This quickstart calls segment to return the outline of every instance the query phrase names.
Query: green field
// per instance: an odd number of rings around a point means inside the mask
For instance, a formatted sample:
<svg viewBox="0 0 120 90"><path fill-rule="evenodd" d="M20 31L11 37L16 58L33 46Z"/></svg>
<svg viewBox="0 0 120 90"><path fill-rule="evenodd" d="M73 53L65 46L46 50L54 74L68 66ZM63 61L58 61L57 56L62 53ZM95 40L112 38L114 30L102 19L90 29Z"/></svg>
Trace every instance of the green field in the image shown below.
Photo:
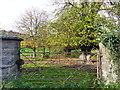
<svg viewBox="0 0 120 90"><path fill-rule="evenodd" d="M24 52L33 52L33 50L29 48L21 48L21 50L19 51ZM43 52L43 48L42 48L38 50L35 51L38 52ZM47 49L46 47L45 52L49 52L48 47Z"/></svg>
<svg viewBox="0 0 120 90"><path fill-rule="evenodd" d="M20 52L21 52L20 56L31 56L31 60L33 55L33 50L29 48L21 48ZM79 50L72 50L71 53L71 55L66 55L67 57L72 58L78 58L82 52ZM49 50L47 47L45 50L46 57L47 55L51 56L60 55L65 55L66 53L65 52L59 53L54 52L51 50L49 54ZM43 50L41 47L41 49L36 51L36 53L37 57L35 58L39 59L43 54ZM91 53L91 57L95 58L97 57L96 54L100 51L96 50L92 50ZM94 56L95 57L93 57L93 56Z"/></svg>
<svg viewBox="0 0 120 90"><path fill-rule="evenodd" d="M21 56L25 55L23 56L28 56L33 55L32 51L33 53L33 50L29 48L22 48L20 49L21 55ZM41 53L42 54L43 53L43 49L39 49L41 50L36 50L37 53ZM48 53L50 51L47 49L46 48L45 53ZM29 53L24 53L27 52Z"/></svg>

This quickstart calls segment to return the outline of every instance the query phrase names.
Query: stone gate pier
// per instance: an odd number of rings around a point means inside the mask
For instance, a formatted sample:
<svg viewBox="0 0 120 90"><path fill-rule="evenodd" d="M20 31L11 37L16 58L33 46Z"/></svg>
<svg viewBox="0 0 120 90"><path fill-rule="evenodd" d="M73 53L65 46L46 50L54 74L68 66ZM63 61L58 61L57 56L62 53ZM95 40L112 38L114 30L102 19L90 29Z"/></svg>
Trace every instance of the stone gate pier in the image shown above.
<svg viewBox="0 0 120 90"><path fill-rule="evenodd" d="M111 57L110 50L109 50L101 43L99 43L100 53L101 54L100 61L101 65L100 63L100 69L101 67L100 72L100 78L107 84L113 84L117 83L120 84L120 59L115 59L114 61ZM119 54L120 56L120 52L118 52Z"/></svg>
<svg viewBox="0 0 120 90"><path fill-rule="evenodd" d="M13 80L18 76L19 70L21 64L20 55L20 41L24 40L16 36L10 35L0 35L0 82Z"/></svg>

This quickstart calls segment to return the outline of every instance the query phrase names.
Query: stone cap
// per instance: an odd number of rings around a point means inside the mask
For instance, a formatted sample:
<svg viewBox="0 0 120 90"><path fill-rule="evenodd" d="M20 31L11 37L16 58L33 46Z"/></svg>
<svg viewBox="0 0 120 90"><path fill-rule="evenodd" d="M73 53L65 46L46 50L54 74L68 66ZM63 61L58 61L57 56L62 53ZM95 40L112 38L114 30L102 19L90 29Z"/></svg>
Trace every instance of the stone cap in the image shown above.
<svg viewBox="0 0 120 90"><path fill-rule="evenodd" d="M0 35L0 39L7 40L12 40L23 41L23 39L15 35Z"/></svg>

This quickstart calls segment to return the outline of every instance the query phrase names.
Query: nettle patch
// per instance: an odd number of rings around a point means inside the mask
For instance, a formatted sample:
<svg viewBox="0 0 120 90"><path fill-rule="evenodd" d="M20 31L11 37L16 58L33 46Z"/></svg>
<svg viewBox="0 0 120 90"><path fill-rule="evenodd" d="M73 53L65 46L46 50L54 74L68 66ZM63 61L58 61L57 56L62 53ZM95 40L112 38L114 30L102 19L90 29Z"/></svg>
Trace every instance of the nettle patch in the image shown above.
<svg viewBox="0 0 120 90"><path fill-rule="evenodd" d="M120 54L120 35L116 34L105 34L107 35L103 35L101 39L102 42L109 51L110 49L110 54L112 59L115 60L115 59L119 59L120 57L119 52Z"/></svg>

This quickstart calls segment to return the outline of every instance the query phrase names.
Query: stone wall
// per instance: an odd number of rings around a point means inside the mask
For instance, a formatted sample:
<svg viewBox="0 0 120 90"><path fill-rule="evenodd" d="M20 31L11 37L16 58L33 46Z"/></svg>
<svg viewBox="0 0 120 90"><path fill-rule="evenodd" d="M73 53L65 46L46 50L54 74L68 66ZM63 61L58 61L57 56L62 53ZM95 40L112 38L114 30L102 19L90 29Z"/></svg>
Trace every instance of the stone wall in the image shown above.
<svg viewBox="0 0 120 90"><path fill-rule="evenodd" d="M111 57L110 53L111 51L106 48L102 43L99 43L100 51L100 56L101 54L100 58L101 56L100 60L101 58L100 62L101 60L101 66L100 64L101 68L101 72L100 70L101 74L101 79L107 84L119 83L120 81L119 77L120 79L119 74L120 76L120 69L119 64L120 66L120 60L113 60Z"/></svg>
<svg viewBox="0 0 120 90"><path fill-rule="evenodd" d="M16 62L20 62L20 41L24 39L22 39L16 36L10 35L0 35L0 78L2 81L6 80L4 81L9 81L15 79L18 75L19 67L20 65Z"/></svg>

